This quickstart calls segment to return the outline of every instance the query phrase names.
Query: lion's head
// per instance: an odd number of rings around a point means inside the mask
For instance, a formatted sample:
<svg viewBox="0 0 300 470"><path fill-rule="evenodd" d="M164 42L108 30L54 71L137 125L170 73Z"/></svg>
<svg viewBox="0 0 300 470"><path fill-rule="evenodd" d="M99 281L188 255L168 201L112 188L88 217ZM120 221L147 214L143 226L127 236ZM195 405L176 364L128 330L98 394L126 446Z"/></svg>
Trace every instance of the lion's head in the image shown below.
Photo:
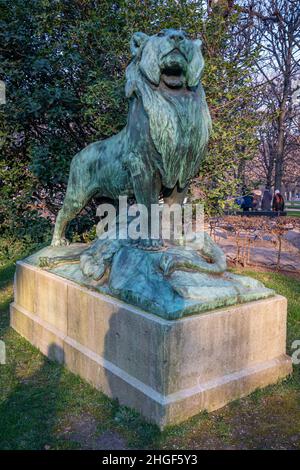
<svg viewBox="0 0 300 470"><path fill-rule="evenodd" d="M138 65L140 73L151 83L157 87L161 82L167 87L174 89L188 88L192 89L199 84L203 68L204 62L201 50L201 40L190 40L184 31L171 29L166 29L152 36L149 36L141 32L134 33L130 43L133 60L132 64Z"/></svg>

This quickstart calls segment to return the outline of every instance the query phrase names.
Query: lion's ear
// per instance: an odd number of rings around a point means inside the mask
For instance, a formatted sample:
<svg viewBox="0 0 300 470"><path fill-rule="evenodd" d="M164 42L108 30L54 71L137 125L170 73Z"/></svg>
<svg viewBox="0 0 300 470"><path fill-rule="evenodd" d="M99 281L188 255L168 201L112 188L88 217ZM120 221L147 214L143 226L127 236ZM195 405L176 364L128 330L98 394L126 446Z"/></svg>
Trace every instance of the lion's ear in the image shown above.
<svg viewBox="0 0 300 470"><path fill-rule="evenodd" d="M201 49L202 49L202 45L203 45L202 41L199 39L197 39L193 41L195 46Z"/></svg>
<svg viewBox="0 0 300 470"><path fill-rule="evenodd" d="M126 70L126 77L125 94L127 98L130 98L136 89L136 75L137 77L136 64L132 61L128 66Z"/></svg>
<svg viewBox="0 0 300 470"><path fill-rule="evenodd" d="M188 70L187 76L188 86L191 87L195 87L199 84L204 64L204 62L201 50L202 41L200 39L196 39L198 40L193 41L193 49L194 47L193 57L189 65Z"/></svg>
<svg viewBox="0 0 300 470"><path fill-rule="evenodd" d="M135 56L142 45L148 40L149 36L144 33L140 32L137 32L133 34L133 35L130 42L130 47L132 55Z"/></svg>

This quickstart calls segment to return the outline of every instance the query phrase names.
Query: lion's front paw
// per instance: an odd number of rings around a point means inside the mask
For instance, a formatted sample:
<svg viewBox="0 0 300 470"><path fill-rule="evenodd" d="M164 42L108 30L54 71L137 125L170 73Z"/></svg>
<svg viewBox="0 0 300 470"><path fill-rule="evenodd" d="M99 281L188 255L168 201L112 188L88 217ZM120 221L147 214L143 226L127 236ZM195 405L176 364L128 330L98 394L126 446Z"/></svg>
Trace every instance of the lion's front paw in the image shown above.
<svg viewBox="0 0 300 470"><path fill-rule="evenodd" d="M67 246L71 243L65 238L61 238L59 239L53 239L51 245L51 246L55 247L66 246Z"/></svg>

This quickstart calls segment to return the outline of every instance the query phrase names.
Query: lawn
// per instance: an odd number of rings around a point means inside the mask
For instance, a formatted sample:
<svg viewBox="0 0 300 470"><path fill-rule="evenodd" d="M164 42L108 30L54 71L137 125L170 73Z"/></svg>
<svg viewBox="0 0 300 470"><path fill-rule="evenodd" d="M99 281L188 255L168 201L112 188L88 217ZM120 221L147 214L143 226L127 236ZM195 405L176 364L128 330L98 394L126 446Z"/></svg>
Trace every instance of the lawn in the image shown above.
<svg viewBox="0 0 300 470"><path fill-rule="evenodd" d="M300 210L296 211L294 209L294 211L289 209L288 207L287 209L287 216L292 217L300 217Z"/></svg>
<svg viewBox="0 0 300 470"><path fill-rule="evenodd" d="M300 449L300 366L294 366L294 375L278 384L255 392L247 398L238 400L219 410L209 414L204 411L183 424L167 428L164 432L160 432L156 426L147 423L136 413L119 405L58 364L51 362L9 327L9 305L13 296L13 285L14 263L11 262L0 266L0 338L5 341L7 350L7 364L0 367L0 449L126 449L132 447L136 449ZM290 354L292 341L300 338L300 281L281 274L247 271L246 273L255 277L288 298L288 331L287 346Z"/></svg>

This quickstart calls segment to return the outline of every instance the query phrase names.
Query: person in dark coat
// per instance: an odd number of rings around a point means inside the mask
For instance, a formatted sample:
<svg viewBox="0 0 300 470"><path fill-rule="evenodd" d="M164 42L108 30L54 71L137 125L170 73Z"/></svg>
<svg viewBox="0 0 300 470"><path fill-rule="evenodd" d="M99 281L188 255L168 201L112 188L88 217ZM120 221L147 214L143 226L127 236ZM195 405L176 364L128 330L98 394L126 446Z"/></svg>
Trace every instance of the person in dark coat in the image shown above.
<svg viewBox="0 0 300 470"><path fill-rule="evenodd" d="M241 209L242 208L244 212L248 212L250 208L251 209L252 209L253 199L253 195L251 194L247 194L243 196L243 201L241 205Z"/></svg>
<svg viewBox="0 0 300 470"><path fill-rule="evenodd" d="M264 211L271 211L272 195L272 194L269 188L266 187L264 191L261 206L261 210Z"/></svg>
<svg viewBox="0 0 300 470"><path fill-rule="evenodd" d="M279 190L276 190L274 194L273 202L272 206L272 210L277 212L282 211L284 211L284 199Z"/></svg>

